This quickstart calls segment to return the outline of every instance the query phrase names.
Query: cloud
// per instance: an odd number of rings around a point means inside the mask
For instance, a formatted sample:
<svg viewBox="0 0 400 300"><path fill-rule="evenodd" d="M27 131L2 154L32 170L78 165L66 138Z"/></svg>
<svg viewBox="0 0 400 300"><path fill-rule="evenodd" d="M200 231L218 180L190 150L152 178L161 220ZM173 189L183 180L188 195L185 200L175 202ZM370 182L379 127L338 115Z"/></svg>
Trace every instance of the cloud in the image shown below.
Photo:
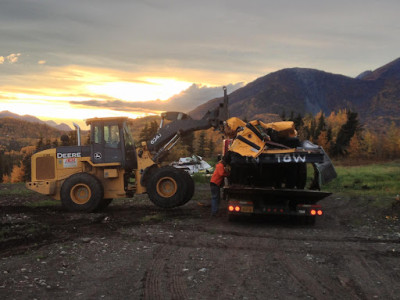
<svg viewBox="0 0 400 300"><path fill-rule="evenodd" d="M205 86L198 84L193 84L189 88L176 95L172 96L169 100L169 110L189 111L202 104L212 99L224 96L222 86L212 87ZM241 81L240 83L232 84L227 85L227 92L230 93L244 85Z"/></svg>
<svg viewBox="0 0 400 300"><path fill-rule="evenodd" d="M16 63L21 55L21 53L13 53L11 54L6 57L9 63L11 64Z"/></svg>
<svg viewBox="0 0 400 300"><path fill-rule="evenodd" d="M3 64L5 60L3 56L0 56L0 64Z"/></svg>
<svg viewBox="0 0 400 300"><path fill-rule="evenodd" d="M46 64L46 61L44 60L39 60L38 63L40 65Z"/></svg>
<svg viewBox="0 0 400 300"><path fill-rule="evenodd" d="M108 100L104 101L100 100L88 100L86 101L70 101L69 104L73 106L79 106L85 108L89 108L87 107L93 108L106 109L123 112L138 113L144 113L149 114L157 112L163 111L163 106L162 101L159 100L143 102L131 102L119 100Z"/></svg>
<svg viewBox="0 0 400 300"><path fill-rule="evenodd" d="M199 84L192 84L189 88L174 96L165 101L158 100L148 101L142 101L134 102L118 100L114 99L110 100L99 100L77 101L70 101L70 105L77 105L85 107L92 107L115 110L115 111L132 112L143 112L166 111L178 111L187 112L208 101L223 96L223 91L222 86L214 87L203 86ZM244 83L231 84L227 85L227 91L230 93L244 85Z"/></svg>

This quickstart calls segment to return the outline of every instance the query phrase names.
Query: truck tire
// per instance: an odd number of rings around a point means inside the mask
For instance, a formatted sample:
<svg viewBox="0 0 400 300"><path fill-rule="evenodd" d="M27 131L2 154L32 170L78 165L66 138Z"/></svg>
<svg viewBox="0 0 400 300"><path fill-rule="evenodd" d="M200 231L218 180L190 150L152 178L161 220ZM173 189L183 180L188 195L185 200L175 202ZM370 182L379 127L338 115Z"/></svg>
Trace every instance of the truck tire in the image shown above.
<svg viewBox="0 0 400 300"><path fill-rule="evenodd" d="M148 180L146 187L149 198L154 204L162 208L171 208L179 206L184 202L185 196L187 190L186 185L186 181L181 173L176 169L169 166L158 168Z"/></svg>
<svg viewBox="0 0 400 300"><path fill-rule="evenodd" d="M301 189L303 190L305 188L307 179L307 167L306 163L303 163L298 165L297 176L296 185L297 189Z"/></svg>
<svg viewBox="0 0 400 300"><path fill-rule="evenodd" d="M195 185L193 179L188 172L182 170L178 170L185 182L186 191L183 198L182 203L180 203L180 206L185 204L189 201L190 201L194 194L195 189Z"/></svg>
<svg viewBox="0 0 400 300"><path fill-rule="evenodd" d="M100 182L96 178L89 174L85 173L79 173L73 175L66 179L62 185L60 193L62 203L63 207L70 211L77 211L92 212L99 208L99 206L102 202L103 196L103 188Z"/></svg>

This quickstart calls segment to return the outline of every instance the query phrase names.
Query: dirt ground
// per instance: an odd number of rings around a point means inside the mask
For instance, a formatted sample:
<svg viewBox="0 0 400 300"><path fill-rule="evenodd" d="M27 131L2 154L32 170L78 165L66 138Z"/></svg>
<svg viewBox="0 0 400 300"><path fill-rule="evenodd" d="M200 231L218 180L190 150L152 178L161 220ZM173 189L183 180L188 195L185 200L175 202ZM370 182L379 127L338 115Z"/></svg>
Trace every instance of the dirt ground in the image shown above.
<svg viewBox="0 0 400 300"><path fill-rule="evenodd" d="M113 202L105 212L92 214L70 213L63 211L58 202L54 204L45 197L30 193L13 193L12 189L17 188L9 185L0 185L2 191L9 189L10 194L0 198L0 299L287 299L400 299L400 226L398 208L381 210L369 206L366 199L332 196L320 202L326 214L319 218L314 226L297 224L291 220L283 218L253 218L231 223L224 212L220 217L210 217L209 192L207 184L196 185L195 197L185 206L167 211L157 208L144 196Z"/></svg>

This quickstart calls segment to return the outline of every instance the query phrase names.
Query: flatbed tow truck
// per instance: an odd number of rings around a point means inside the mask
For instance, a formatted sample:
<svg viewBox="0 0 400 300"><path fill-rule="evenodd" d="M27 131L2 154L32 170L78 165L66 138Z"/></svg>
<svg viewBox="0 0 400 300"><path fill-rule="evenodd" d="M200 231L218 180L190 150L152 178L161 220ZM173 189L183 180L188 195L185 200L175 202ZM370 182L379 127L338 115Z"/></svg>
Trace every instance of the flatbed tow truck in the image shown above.
<svg viewBox="0 0 400 300"><path fill-rule="evenodd" d="M323 208L316 203L332 194L320 191L322 185L336 178L337 174L331 161L322 148L308 141L299 141L293 122L276 122L267 124L257 120L246 123L236 118L230 118L226 123L225 132L232 138L224 141L223 154L228 158L230 169L230 174L223 189L224 198L228 203L228 215L230 220L234 220L241 216L266 215L297 216L309 224L314 224L318 216L323 216ZM314 175L310 186L306 189L307 173L307 163L313 166Z"/></svg>

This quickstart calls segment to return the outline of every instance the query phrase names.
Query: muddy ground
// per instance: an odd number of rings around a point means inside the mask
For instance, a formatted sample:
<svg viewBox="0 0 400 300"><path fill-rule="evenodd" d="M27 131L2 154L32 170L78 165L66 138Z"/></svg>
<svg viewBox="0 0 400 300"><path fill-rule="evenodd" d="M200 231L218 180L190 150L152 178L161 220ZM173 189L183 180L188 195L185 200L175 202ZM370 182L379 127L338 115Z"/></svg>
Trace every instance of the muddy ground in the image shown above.
<svg viewBox="0 0 400 300"><path fill-rule="evenodd" d="M0 185L2 193L0 204L0 299L365 299L400 299L400 234L399 209L378 209L369 205L369 201L362 197L356 198L332 196L320 202L326 212L313 226L297 224L290 219L253 218L231 223L224 212L220 217L210 217L208 184L197 184L194 199L181 208L166 211L153 206L146 196L113 202L105 212L91 214L69 213L62 210L58 202L49 201L46 197L31 193L18 193L14 190L23 187L18 185Z"/></svg>

